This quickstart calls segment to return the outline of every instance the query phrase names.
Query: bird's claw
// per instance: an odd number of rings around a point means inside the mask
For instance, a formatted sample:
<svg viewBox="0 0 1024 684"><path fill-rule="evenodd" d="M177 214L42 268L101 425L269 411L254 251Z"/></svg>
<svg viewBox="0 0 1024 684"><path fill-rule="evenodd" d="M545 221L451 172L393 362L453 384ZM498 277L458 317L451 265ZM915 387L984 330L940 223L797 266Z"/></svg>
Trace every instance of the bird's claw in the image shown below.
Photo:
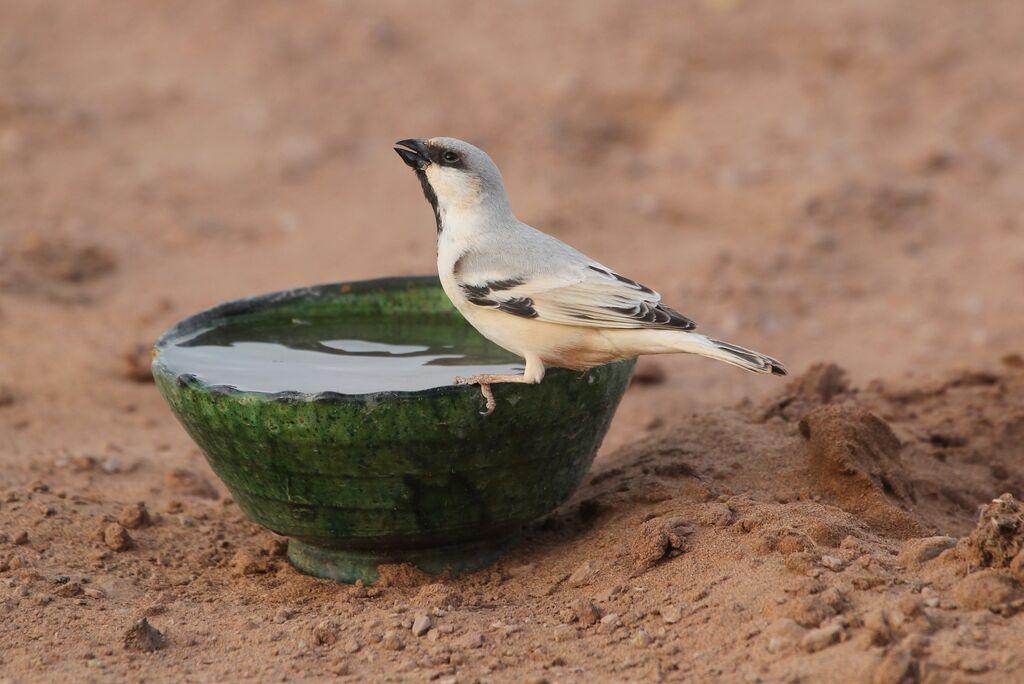
<svg viewBox="0 0 1024 684"><path fill-rule="evenodd" d="M489 383L481 381L481 378L470 376L471 377L459 376L454 379L454 384L459 385L467 385L478 384L480 388L481 393L485 400L486 404L486 410L479 413L484 416L488 416L492 414L496 407L496 401L494 397Z"/></svg>
<svg viewBox="0 0 1024 684"><path fill-rule="evenodd" d="M486 410L480 413L484 416L488 416L492 414L496 407L496 402L492 392L490 384L481 382L479 386L486 403Z"/></svg>

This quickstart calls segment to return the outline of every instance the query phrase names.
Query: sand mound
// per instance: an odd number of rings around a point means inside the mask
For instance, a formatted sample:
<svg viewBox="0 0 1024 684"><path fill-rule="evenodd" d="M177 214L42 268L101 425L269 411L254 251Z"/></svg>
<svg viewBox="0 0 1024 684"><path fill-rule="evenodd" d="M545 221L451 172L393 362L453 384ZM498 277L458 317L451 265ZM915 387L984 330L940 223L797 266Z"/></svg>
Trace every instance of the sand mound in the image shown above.
<svg viewBox="0 0 1024 684"><path fill-rule="evenodd" d="M807 371L791 380L781 394L766 403L763 415L764 420L777 416L791 422L798 421L815 408L840 399L852 392L850 381L846 370L833 363L819 363L811 366Z"/></svg>
<svg viewBox="0 0 1024 684"><path fill-rule="evenodd" d="M810 463L810 476L816 488L842 509L862 516L870 524L898 537L910 536L922 531L919 522L902 508L914 501L913 487L899 459L901 443L887 423L869 411L856 406L826 406L814 410L799 422L800 433L807 441L807 452Z"/></svg>

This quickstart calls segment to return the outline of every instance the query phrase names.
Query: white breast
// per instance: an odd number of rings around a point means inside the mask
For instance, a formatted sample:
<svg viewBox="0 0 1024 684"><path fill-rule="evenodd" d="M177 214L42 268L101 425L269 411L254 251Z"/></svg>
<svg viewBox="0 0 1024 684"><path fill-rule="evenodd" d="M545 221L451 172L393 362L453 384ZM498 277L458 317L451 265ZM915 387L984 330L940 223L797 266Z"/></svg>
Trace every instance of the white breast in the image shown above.
<svg viewBox="0 0 1024 684"><path fill-rule="evenodd" d="M452 221L447 221L444 228L438 237L437 250L437 268L442 287L449 298L456 307L465 314L465 309L469 304L455 281L454 272L454 267L459 258L468 248L466 241L459 236L460 230L456 227L451 226Z"/></svg>
<svg viewBox="0 0 1024 684"><path fill-rule="evenodd" d="M442 287L448 297L469 323L488 339L511 352L523 356L527 355L523 343L522 321L515 321L515 317L484 307L472 304L467 299L456 281L454 273L455 265L462 255L473 248L473 239L477 234L470 222L448 213L443 229L438 238L438 256L437 260L438 272Z"/></svg>

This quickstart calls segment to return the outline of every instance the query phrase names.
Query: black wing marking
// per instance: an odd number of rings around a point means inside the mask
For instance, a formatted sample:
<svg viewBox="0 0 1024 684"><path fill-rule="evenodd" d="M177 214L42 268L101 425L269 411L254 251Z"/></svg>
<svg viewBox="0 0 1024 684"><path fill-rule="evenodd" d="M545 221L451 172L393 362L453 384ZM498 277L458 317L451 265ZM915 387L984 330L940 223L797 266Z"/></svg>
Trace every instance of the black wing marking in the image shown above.
<svg viewBox="0 0 1024 684"><path fill-rule="evenodd" d="M564 291L558 287L539 293L531 293L532 297L502 295L500 294L528 283L529 279L525 277L499 279L476 284L461 282L459 286L466 299L474 305L496 309L514 315L527 318L540 318L570 325L588 321L590 325L629 328L669 328L686 331L696 329L696 323L660 302L657 293L642 284L597 265L588 265L587 268L605 277L607 285L618 292L611 292L607 299L600 294L588 304L578 305L555 294ZM458 281L468 252L455 261L453 271ZM538 305L543 312L543 316L537 309Z"/></svg>
<svg viewBox="0 0 1024 684"><path fill-rule="evenodd" d="M694 322L673 309L659 302L643 301L633 306L619 307L612 306L604 307L610 311L623 315L635 320L639 323L651 326L662 326L686 330L692 330L697 327ZM607 277L613 278L619 282L646 295L655 295L653 290L631 279L609 270L589 264L588 268Z"/></svg>
<svg viewBox="0 0 1024 684"><path fill-rule="evenodd" d="M676 311L662 304L653 305L648 302L641 302L635 306L629 307L616 307L610 306L604 308L623 315L635 320L639 323L647 324L653 326L662 326L686 330L692 330L696 328L696 324L691 320L680 314Z"/></svg>
<svg viewBox="0 0 1024 684"><path fill-rule="evenodd" d="M615 279L620 282L627 285L636 290L645 294L651 295L655 294L653 290L631 279L614 272L592 265L587 265L589 269Z"/></svg>
<svg viewBox="0 0 1024 684"><path fill-rule="evenodd" d="M469 302L476 305L485 307L496 308L501 311L526 318L534 318L538 315L533 306L533 301L526 297L515 297L505 300L494 298L492 294L511 289L523 284L527 280L519 278L505 279L487 282L480 285L460 284L461 289Z"/></svg>
<svg viewBox="0 0 1024 684"><path fill-rule="evenodd" d="M507 313L527 318L535 318L539 315L534 308L532 299L523 297L518 297L503 301L498 304L498 309Z"/></svg>

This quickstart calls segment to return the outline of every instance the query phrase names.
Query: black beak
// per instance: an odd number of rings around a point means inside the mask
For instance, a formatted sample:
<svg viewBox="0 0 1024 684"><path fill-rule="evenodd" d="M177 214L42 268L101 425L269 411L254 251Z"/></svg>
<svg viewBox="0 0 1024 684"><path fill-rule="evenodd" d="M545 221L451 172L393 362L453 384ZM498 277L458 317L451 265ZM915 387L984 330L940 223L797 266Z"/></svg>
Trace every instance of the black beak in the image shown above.
<svg viewBox="0 0 1024 684"><path fill-rule="evenodd" d="M395 143L398 147L394 148L396 152L408 166L420 171L430 164L427 154L428 150L426 141L422 139L405 139Z"/></svg>

